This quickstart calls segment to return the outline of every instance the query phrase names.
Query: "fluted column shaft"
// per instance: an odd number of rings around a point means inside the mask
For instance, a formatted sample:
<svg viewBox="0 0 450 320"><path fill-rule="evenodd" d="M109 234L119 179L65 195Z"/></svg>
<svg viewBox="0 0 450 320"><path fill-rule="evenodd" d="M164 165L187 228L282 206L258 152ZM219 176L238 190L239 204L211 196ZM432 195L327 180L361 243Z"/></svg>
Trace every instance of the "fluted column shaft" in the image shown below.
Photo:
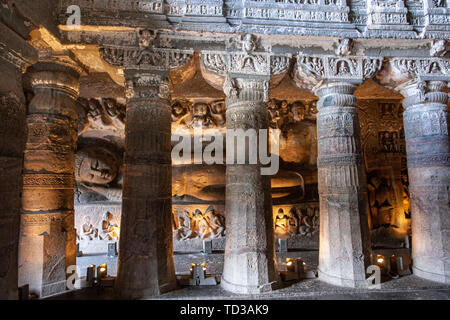
<svg viewBox="0 0 450 320"><path fill-rule="evenodd" d="M74 176L77 133L77 114L75 104L79 91L79 70L74 66L62 62L44 61L38 63L29 69L34 96L29 106L27 119L28 135L24 156L21 231L19 254L19 285L30 284L30 292L42 297L62 292L66 289L66 267L76 264L76 235L74 227Z"/></svg>
<svg viewBox="0 0 450 320"><path fill-rule="evenodd" d="M448 130L448 94L443 91L446 86L446 82L438 81L431 81L427 83L422 82L409 84L403 87L400 91L405 97L403 103L405 110L403 115L406 144L412 224L412 247L413 273L423 278L450 284L450 203L449 199L450 181L450 150Z"/></svg>
<svg viewBox="0 0 450 320"><path fill-rule="evenodd" d="M118 273L116 288L120 295L127 298L138 298L157 295L176 288L176 281L174 268L172 234L171 151L171 113L167 90L168 84L168 72L156 72L149 74L134 73L127 71L126 75L129 81L125 134L125 164Z"/></svg>
<svg viewBox="0 0 450 320"><path fill-rule="evenodd" d="M261 163L251 164L247 161L243 164L233 164L227 163L226 174L226 196L227 228L224 267L221 283L224 289L237 293L256 294L274 289L278 281L278 276L275 258L273 220L270 185L270 176L261 175ZM233 79L236 87L226 91L227 95L226 105L227 130L241 129L245 131L249 129L255 129L257 135L260 129L268 129L268 115L265 101L268 95L268 81L260 79L239 79ZM228 150L231 135L227 131L227 155L235 150ZM241 152L244 146L237 145L236 149Z"/></svg>
<svg viewBox="0 0 450 320"><path fill-rule="evenodd" d="M356 86L349 83L330 83L321 87L317 93L319 97L317 122L318 138L318 178L320 201L320 235L319 258L319 279L337 285L351 287L366 287L366 268L371 262L371 252L370 237L368 225L366 180L361 152L360 127L357 110L357 101L354 93Z"/></svg>

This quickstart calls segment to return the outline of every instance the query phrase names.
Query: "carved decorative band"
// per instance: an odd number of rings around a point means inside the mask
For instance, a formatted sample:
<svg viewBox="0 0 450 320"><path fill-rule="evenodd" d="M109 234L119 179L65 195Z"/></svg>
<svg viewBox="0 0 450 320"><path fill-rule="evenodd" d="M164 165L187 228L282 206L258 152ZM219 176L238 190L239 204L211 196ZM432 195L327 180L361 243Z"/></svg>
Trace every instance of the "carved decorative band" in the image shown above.
<svg viewBox="0 0 450 320"><path fill-rule="evenodd" d="M415 95L407 96L404 98L402 104L406 110L413 107L421 107L429 105L437 104L441 104L446 106L448 102L448 94L444 92L430 92L426 93L419 93Z"/></svg>
<svg viewBox="0 0 450 320"><path fill-rule="evenodd" d="M149 47L144 49L137 47L105 47L100 48L100 52L103 59L108 63L114 66L124 67L126 69L138 67L142 70L157 70L166 71L172 68L177 68L182 66L192 58L194 53L192 50L185 50L162 48L153 48Z"/></svg>
<svg viewBox="0 0 450 320"><path fill-rule="evenodd" d="M61 212L45 213L26 213L22 212L21 217L21 225L25 226L34 225L40 225L55 224L62 223L66 215ZM73 209L72 211L71 209L72 213L73 215Z"/></svg>
<svg viewBox="0 0 450 320"><path fill-rule="evenodd" d="M35 189L37 188L42 189L74 189L75 183L74 176L69 174L23 174L23 189Z"/></svg>
<svg viewBox="0 0 450 320"><path fill-rule="evenodd" d="M75 100L76 100L79 94L79 83L78 79L71 75L62 72L48 71L41 71L33 73L31 83L34 90L39 89L51 89L66 93L70 96Z"/></svg>
<svg viewBox="0 0 450 320"><path fill-rule="evenodd" d="M313 56L300 52L299 51L297 63L297 70L299 79L312 77L318 80L327 80L330 82L360 82L366 79L372 78L381 67L383 59L382 57L345 56L318 55ZM342 93L351 93L347 91L342 91ZM322 88L318 88L319 92ZM348 90L343 87L343 90Z"/></svg>
<svg viewBox="0 0 450 320"><path fill-rule="evenodd" d="M419 77L424 80L443 81L448 81L448 76L450 72L450 62L448 59L434 58L392 58L392 64L393 68L403 74L409 74L415 77Z"/></svg>
<svg viewBox="0 0 450 320"><path fill-rule="evenodd" d="M360 165L363 163L363 159L361 155L357 154L352 154L354 155L339 155L335 156L333 155L319 156L318 159L318 167L343 166L341 165Z"/></svg>
<svg viewBox="0 0 450 320"><path fill-rule="evenodd" d="M325 186L320 186L320 183L319 186L319 195L322 197L332 195L338 195L359 194L363 194L367 193L367 188L364 186L353 186L341 187L335 186L331 187Z"/></svg>
<svg viewBox="0 0 450 320"><path fill-rule="evenodd" d="M25 58L24 56L17 52L13 50L11 50L10 46L2 42L0 42L0 58L4 60L13 65L20 70L23 71L30 65L32 64L32 61Z"/></svg>
<svg viewBox="0 0 450 320"><path fill-rule="evenodd" d="M450 166L450 154L448 153L444 153L442 154L431 154L415 156L408 155L407 160L408 167L412 167L433 166Z"/></svg>
<svg viewBox="0 0 450 320"><path fill-rule="evenodd" d="M129 166L142 165L150 165L148 166L157 165L171 165L171 158L170 149L169 151L164 153L162 152L158 153L152 152L148 152L147 151L145 155L135 156L131 155L133 154L125 154L124 160L125 164Z"/></svg>

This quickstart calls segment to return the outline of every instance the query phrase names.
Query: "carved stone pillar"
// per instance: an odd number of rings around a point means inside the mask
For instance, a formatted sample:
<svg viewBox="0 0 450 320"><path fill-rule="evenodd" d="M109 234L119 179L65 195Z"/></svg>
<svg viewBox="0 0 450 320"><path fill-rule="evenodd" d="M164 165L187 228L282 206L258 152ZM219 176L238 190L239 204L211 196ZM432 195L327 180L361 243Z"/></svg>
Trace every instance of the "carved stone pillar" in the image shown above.
<svg viewBox="0 0 450 320"><path fill-rule="evenodd" d="M175 288L176 284L173 256L172 232L171 153L171 112L168 96L168 71L157 71L147 72L126 70L128 92L125 132L125 162L120 243L120 247L116 288L120 295L127 298L137 298L162 294Z"/></svg>
<svg viewBox="0 0 450 320"><path fill-rule="evenodd" d="M320 202L319 279L335 285L358 288L367 287L366 269L371 263L372 257L367 208L367 187L360 140L360 126L357 110L357 100L354 94L356 87L365 79L373 77L381 66L382 57L353 56L345 54L341 56L327 55L311 56L300 53L293 79L299 87L311 90L319 96L317 121L318 141L318 183ZM340 50L340 54L352 52L350 48L346 50Z"/></svg>
<svg viewBox="0 0 450 320"><path fill-rule="evenodd" d="M357 87L351 83L335 82L322 86L317 92L319 97L317 121L318 139L318 178L320 201L320 236L319 259L319 279L337 285L351 287L366 287L366 268L371 262L371 250L367 211L367 197L366 180L361 151L360 128L357 110L357 101L353 93Z"/></svg>
<svg viewBox="0 0 450 320"><path fill-rule="evenodd" d="M226 175L226 194L227 232L223 273L221 283L223 288L236 293L253 294L269 291L275 288L279 280L275 258L272 205L271 201L270 176L261 175L261 165L258 159L257 164L250 164L247 159L245 164L231 164L227 162ZM268 93L269 83L268 79L247 78L227 78L224 87L227 98L226 102L227 106L226 116L227 120L227 130L243 130L254 129L258 135L260 129L268 129L268 116L266 104ZM234 159L237 159L235 150L241 152L244 146L238 144L234 150L227 150L227 159L230 153L235 153ZM230 140L235 138L227 132L227 148L230 144ZM242 134L236 133L240 140ZM261 139L260 135L257 140Z"/></svg>
<svg viewBox="0 0 450 320"><path fill-rule="evenodd" d="M18 299L18 252L20 217L20 198L22 190L22 177L23 154L26 140L26 104L22 86L22 71L26 66L28 58L35 58L34 49L8 28L0 23L0 33L2 34L0 42L0 170L0 292L0 300L11 299ZM21 52L21 57L16 52Z"/></svg>
<svg viewBox="0 0 450 320"><path fill-rule="evenodd" d="M450 204L449 200L450 180L450 169L449 154L450 150L448 130L448 93L443 92L450 78L450 71L448 60L434 57L424 57L422 58L393 58L386 62L384 67L377 78L384 85L399 92L404 96L403 105L405 110L403 115L406 145L411 211L412 247L413 273L422 278L445 283L450 283L450 248L449 244ZM432 47L431 54L438 56L445 54L445 46L439 49L439 42L437 47Z"/></svg>
<svg viewBox="0 0 450 320"><path fill-rule="evenodd" d="M66 267L76 264L76 233L74 227L74 175L77 134L77 114L75 104L79 91L79 68L69 60L62 57L42 60L29 69L34 96L29 106L27 120L28 138L24 155L21 230L19 253L19 285L30 284L30 292L42 297L62 292L66 289Z"/></svg>
<svg viewBox="0 0 450 320"><path fill-rule="evenodd" d="M406 144L410 196L411 200L413 273L420 277L434 281L450 283L450 229L450 196L450 149L448 129L448 94L443 91L448 83L442 81L431 81L427 82L414 82L398 88L405 98L402 103L405 109L403 116Z"/></svg>

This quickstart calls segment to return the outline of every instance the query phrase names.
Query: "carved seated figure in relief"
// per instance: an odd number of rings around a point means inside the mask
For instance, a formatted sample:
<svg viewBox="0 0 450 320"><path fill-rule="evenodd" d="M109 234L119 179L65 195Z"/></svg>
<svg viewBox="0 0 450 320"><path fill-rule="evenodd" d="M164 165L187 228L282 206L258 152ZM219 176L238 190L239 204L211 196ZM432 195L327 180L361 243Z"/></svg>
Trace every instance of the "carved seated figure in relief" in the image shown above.
<svg viewBox="0 0 450 320"><path fill-rule="evenodd" d="M288 220L289 226L288 224L289 234L292 236L298 234L299 222L299 220L297 216L295 207L294 207L290 209L288 217L290 219Z"/></svg>
<svg viewBox="0 0 450 320"><path fill-rule="evenodd" d="M196 103L193 107L192 117L188 125L189 128L201 127L204 128L209 128L214 126L214 122L212 120L208 104L200 102Z"/></svg>
<svg viewBox="0 0 450 320"><path fill-rule="evenodd" d="M308 236L309 237L315 234L319 231L319 219L318 210L314 210L313 208L309 207L306 210L306 214L302 213L301 218L301 225L299 229L299 233L302 235Z"/></svg>
<svg viewBox="0 0 450 320"><path fill-rule="evenodd" d="M224 99L219 101L211 102L210 107L211 115L215 122L216 126L221 127L225 125L226 121L226 107Z"/></svg>
<svg viewBox="0 0 450 320"><path fill-rule="evenodd" d="M178 216L178 222L179 226L175 233L175 239L180 240L196 239L205 240L210 240L222 237L225 235L225 224L224 219L221 215L217 214L212 206L207 208L204 214L198 209L192 214L185 210L183 216Z"/></svg>
<svg viewBox="0 0 450 320"><path fill-rule="evenodd" d="M392 186L389 179L381 178L377 176L375 171L369 179L368 187L369 197L369 205L373 228L376 228L382 226L390 226L392 219L394 207L393 205L394 203Z"/></svg>
<svg viewBox="0 0 450 320"><path fill-rule="evenodd" d="M280 208L276 216L275 223L275 235L280 239L287 239L289 236L289 228L288 224L289 218L284 212L284 210Z"/></svg>
<svg viewBox="0 0 450 320"><path fill-rule="evenodd" d="M176 101L171 107L171 114L172 122L174 123L181 124L185 125L185 119L188 115L188 111L187 107L183 105L180 101Z"/></svg>
<svg viewBox="0 0 450 320"><path fill-rule="evenodd" d="M194 214L194 220L196 223L196 230L201 240L202 239L203 240L209 237L211 233L211 229L208 221L199 209L196 209L195 213Z"/></svg>
<svg viewBox="0 0 450 320"><path fill-rule="evenodd" d="M274 99L271 99L267 104L268 109L269 121L269 125L270 127L275 129L279 129L281 125L281 116L280 111L278 105Z"/></svg>
<svg viewBox="0 0 450 320"><path fill-rule="evenodd" d="M83 222L80 238L80 240L92 240L98 237L98 229L92 226L94 225L91 224L90 218L89 216L85 216L84 219L84 224Z"/></svg>
<svg viewBox="0 0 450 320"><path fill-rule="evenodd" d="M189 212L185 210L184 212L184 216L182 216L178 217L178 223L179 227L176 231L176 239L179 240L186 240L191 238L194 237L194 226L193 219Z"/></svg>
<svg viewBox="0 0 450 320"><path fill-rule="evenodd" d="M99 239L102 240L110 240L110 241L114 240L118 240L119 236L116 232L116 228L119 226L116 224L112 224L113 215L108 210L104 215L100 224L100 228Z"/></svg>
<svg viewBox="0 0 450 320"><path fill-rule="evenodd" d="M216 238L223 237L225 234L225 224L223 220L222 219L223 217L215 213L215 211L211 205L205 212L205 216L209 223L209 226L211 230L211 236L212 238Z"/></svg>

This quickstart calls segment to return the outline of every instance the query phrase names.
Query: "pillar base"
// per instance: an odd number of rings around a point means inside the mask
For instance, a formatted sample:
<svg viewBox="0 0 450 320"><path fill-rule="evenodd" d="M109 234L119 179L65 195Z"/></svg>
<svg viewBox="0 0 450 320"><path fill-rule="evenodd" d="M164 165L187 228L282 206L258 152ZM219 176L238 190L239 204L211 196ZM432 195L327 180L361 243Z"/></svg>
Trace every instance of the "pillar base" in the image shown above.
<svg viewBox="0 0 450 320"><path fill-rule="evenodd" d="M421 278L432 281L446 284L450 284L450 273L444 274L446 273L442 274L434 273L426 271L423 270L413 266L413 268L412 266L413 274Z"/></svg>
<svg viewBox="0 0 450 320"><path fill-rule="evenodd" d="M156 290L154 288L144 289L120 289L116 288L117 291L119 291L118 296L124 299L142 299L149 298L161 295L174 290L178 288L178 285L175 283L168 283L160 286L159 285L159 290L154 291Z"/></svg>
<svg viewBox="0 0 450 320"><path fill-rule="evenodd" d="M270 292L279 288L279 283L275 281L276 282L273 282L258 286L244 285L235 284L227 281L227 280L222 277L221 282L221 287L225 290L233 293L240 294L259 294L263 293Z"/></svg>
<svg viewBox="0 0 450 320"><path fill-rule="evenodd" d="M329 284L337 286L344 287L359 289L365 289L369 286L367 281L365 280L346 279L334 276L334 275L327 274L318 269L318 279Z"/></svg>

